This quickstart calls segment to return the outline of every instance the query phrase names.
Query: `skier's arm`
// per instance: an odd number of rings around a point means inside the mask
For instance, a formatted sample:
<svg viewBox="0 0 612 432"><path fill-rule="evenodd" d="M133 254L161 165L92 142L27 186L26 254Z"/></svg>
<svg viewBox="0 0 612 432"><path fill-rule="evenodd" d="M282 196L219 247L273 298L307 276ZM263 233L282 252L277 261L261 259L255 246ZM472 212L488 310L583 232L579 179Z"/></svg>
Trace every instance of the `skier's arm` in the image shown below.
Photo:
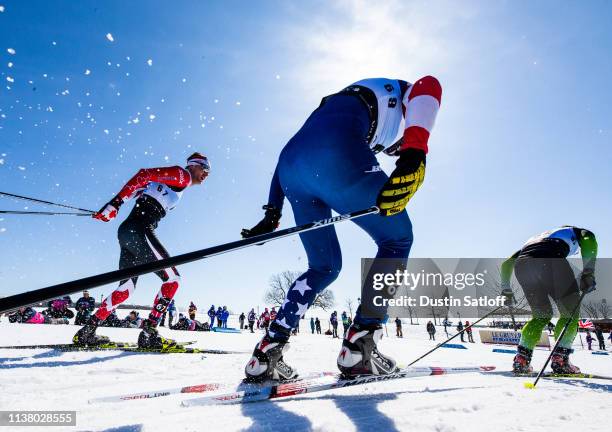
<svg viewBox="0 0 612 432"><path fill-rule="evenodd" d="M583 263L583 270L581 275L580 288L582 292L589 292L595 289L596 284L594 275L598 246L595 235L591 231L584 229L575 229L578 238L578 242L580 246Z"/></svg>
<svg viewBox="0 0 612 432"><path fill-rule="evenodd" d="M126 200L134 197L138 192L144 188L151 182L162 183L173 187L184 188L191 184L191 177L188 171L181 167L177 166L169 167L142 169L137 172L123 187L118 194L99 211L92 216L95 218L107 222L116 217L120 207Z"/></svg>
<svg viewBox="0 0 612 432"><path fill-rule="evenodd" d="M405 128L398 154L399 154L395 169L377 197L377 205L380 209L383 216L390 216L403 211L409 201L424 181L426 161L426 155L428 151L428 140L434 125L436 116L440 106L442 91L439 81L434 76L427 76L418 80L407 92L402 103L405 110Z"/></svg>
<svg viewBox="0 0 612 432"><path fill-rule="evenodd" d="M509 258L502 263L500 272L501 274L501 283L502 293L508 300L512 299L513 295L510 283L516 259L520 253L520 250L516 252Z"/></svg>

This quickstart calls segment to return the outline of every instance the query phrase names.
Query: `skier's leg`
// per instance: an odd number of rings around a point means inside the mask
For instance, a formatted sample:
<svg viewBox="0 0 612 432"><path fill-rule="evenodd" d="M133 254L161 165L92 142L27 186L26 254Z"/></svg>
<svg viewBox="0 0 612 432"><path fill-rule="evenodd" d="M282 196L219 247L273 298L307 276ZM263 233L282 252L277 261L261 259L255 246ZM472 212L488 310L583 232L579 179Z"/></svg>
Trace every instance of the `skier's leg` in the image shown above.
<svg viewBox="0 0 612 432"><path fill-rule="evenodd" d="M256 346L253 355L245 367L245 372L249 380L276 379L288 379L296 376L296 371L283 361L283 355L289 347L288 342L292 329L297 327L300 318L304 315L319 293L335 280L340 270L341 264L341 256L338 241L333 227L328 227L304 233L300 236L308 257L308 270L297 279L288 290L283 304L277 314L275 321L270 324L265 336ZM314 220L331 217L331 210L318 199L294 193L288 196L292 205L296 224L302 224Z"/></svg>
<svg viewBox="0 0 612 432"><path fill-rule="evenodd" d="M549 290L552 285L551 269L543 259L523 258L517 260L515 266L515 274L523 290L526 299L532 311L532 317L525 325L521 331L521 338L517 350L517 354L514 359L513 366L514 371L518 373L531 372L532 369L530 365L532 355L535 347L541 336L541 332L551 320L553 313L552 306L548 297Z"/></svg>
<svg viewBox="0 0 612 432"><path fill-rule="evenodd" d="M551 358L551 367L555 373L579 373L580 369L569 362L569 355L573 352L572 345L578 330L579 307L572 316L572 313L580 300L580 292L573 272L567 260L563 259L553 259L551 264L554 284L551 295L559 310L560 316L554 330L555 339L558 339L564 327L567 325L567 330L561 339L557 348Z"/></svg>

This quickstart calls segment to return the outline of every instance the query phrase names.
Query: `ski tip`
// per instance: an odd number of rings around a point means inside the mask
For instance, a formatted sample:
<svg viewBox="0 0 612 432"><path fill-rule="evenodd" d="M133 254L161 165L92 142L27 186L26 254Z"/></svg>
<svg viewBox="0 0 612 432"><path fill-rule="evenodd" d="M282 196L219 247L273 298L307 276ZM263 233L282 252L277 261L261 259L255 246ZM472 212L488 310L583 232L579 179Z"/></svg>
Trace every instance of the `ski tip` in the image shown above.
<svg viewBox="0 0 612 432"><path fill-rule="evenodd" d="M532 389L535 390L535 385L533 383L529 382L525 382L524 385L524 387L528 389Z"/></svg>

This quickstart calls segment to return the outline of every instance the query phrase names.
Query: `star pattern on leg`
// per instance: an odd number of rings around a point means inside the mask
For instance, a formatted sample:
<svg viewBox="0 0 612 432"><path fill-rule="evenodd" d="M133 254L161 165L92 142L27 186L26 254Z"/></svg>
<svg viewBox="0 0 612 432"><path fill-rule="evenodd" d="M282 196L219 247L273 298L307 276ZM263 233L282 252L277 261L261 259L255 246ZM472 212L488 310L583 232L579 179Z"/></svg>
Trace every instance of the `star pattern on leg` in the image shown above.
<svg viewBox="0 0 612 432"><path fill-rule="evenodd" d="M295 290L299 292L303 298L305 292L312 289L312 288L308 286L306 278L302 280L298 280L296 281L294 286L291 291Z"/></svg>
<svg viewBox="0 0 612 432"><path fill-rule="evenodd" d="M303 317L306 312L308 308L308 303L302 304L298 302L297 303L297 311L295 312L296 316L297 314L300 318Z"/></svg>

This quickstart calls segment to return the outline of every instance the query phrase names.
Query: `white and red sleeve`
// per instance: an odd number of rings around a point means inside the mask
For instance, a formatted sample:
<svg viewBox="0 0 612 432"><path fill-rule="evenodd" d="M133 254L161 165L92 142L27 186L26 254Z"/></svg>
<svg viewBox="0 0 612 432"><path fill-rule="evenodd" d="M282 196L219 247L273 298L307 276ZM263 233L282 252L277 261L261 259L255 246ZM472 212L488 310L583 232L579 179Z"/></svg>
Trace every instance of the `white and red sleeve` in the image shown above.
<svg viewBox="0 0 612 432"><path fill-rule="evenodd" d="M156 182L179 188L185 188L191 184L191 177L189 172L183 168L178 166L170 167L141 169L128 181L118 194L124 201L133 197L139 191L145 188L151 182Z"/></svg>
<svg viewBox="0 0 612 432"><path fill-rule="evenodd" d="M441 102L442 88L438 80L432 76L425 76L414 83L408 90L403 100L403 106L405 110L405 128L403 136L403 141L400 150L401 151L411 148L422 150L426 153L428 152L428 140L434 125L436 116Z"/></svg>

